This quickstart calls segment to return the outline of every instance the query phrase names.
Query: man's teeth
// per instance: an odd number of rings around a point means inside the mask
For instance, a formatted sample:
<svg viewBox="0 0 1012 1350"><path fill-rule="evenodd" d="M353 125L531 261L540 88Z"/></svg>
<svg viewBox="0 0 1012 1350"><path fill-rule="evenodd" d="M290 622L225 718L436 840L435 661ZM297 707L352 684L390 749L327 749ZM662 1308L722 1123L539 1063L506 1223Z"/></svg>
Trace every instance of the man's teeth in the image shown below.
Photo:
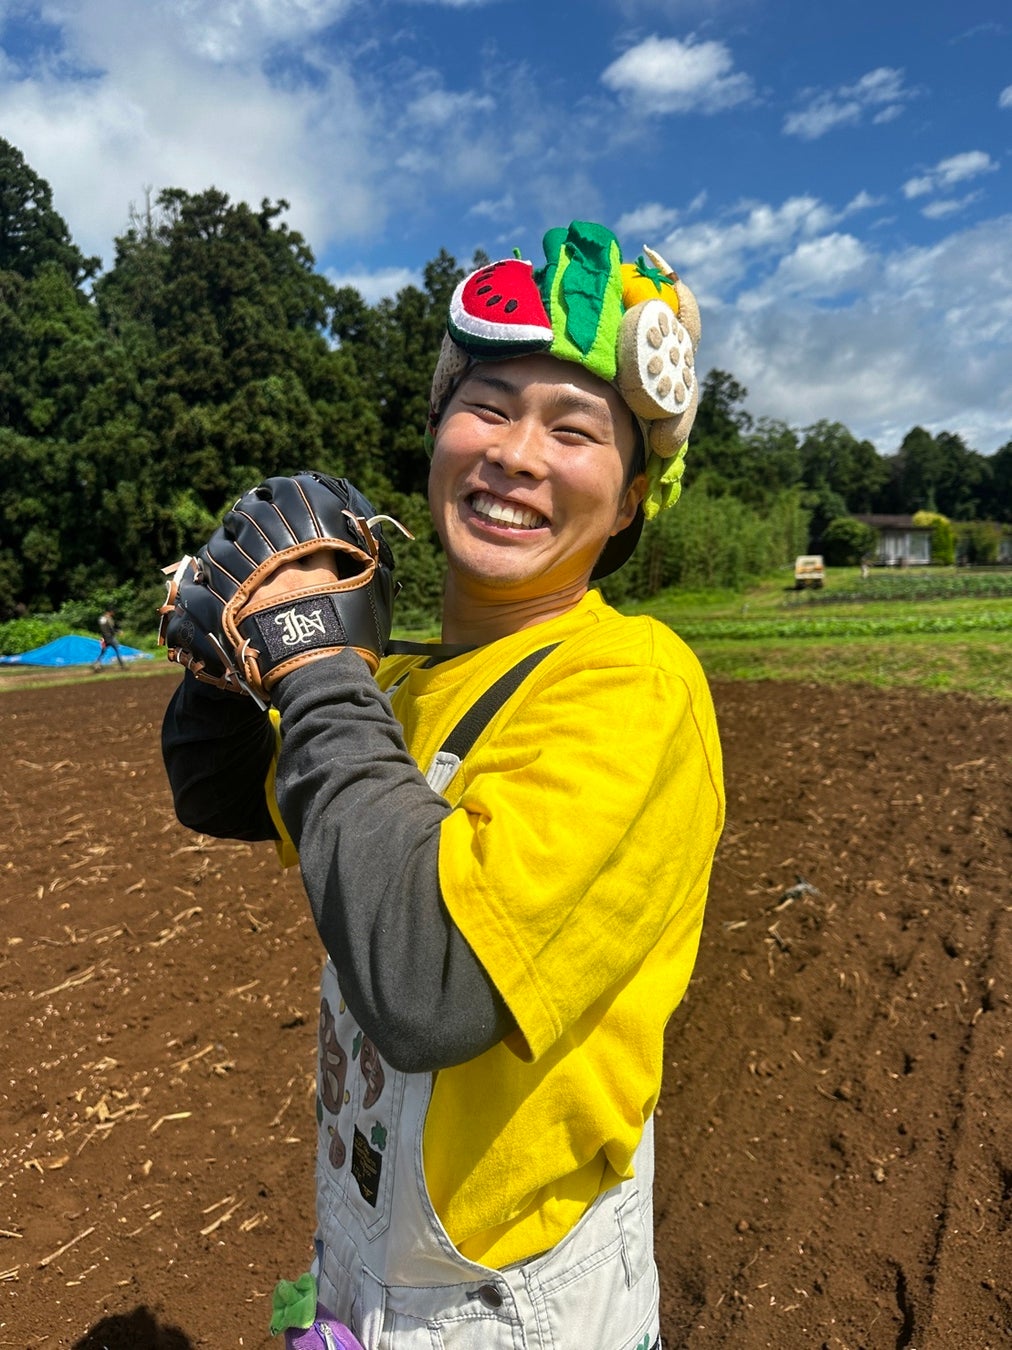
<svg viewBox="0 0 1012 1350"><path fill-rule="evenodd" d="M531 509L504 502L488 494L478 493L471 498L471 504L476 513L503 524L528 528L540 527L545 524L545 518L539 513Z"/></svg>

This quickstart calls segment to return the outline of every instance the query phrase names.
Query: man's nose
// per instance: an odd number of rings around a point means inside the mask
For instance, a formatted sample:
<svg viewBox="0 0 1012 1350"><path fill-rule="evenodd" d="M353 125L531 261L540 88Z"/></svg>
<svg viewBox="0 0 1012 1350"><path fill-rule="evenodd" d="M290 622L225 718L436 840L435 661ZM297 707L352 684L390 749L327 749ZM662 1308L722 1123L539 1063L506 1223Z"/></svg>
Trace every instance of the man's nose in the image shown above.
<svg viewBox="0 0 1012 1350"><path fill-rule="evenodd" d="M489 452L489 458L496 463L510 476L525 474L540 478L545 473L545 441L543 429L528 419L520 418L508 424Z"/></svg>

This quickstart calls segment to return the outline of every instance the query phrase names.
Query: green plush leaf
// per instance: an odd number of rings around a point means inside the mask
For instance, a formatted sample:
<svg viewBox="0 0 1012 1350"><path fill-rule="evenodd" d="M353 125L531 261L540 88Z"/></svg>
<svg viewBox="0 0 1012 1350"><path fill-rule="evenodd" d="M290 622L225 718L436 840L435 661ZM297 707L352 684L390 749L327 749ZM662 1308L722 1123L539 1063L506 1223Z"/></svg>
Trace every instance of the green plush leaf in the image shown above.
<svg viewBox="0 0 1012 1350"><path fill-rule="evenodd" d="M663 293L663 286L674 289L673 283L670 278L648 262L642 254L636 258L636 266L639 273L653 282L659 294Z"/></svg>
<svg viewBox="0 0 1012 1350"><path fill-rule="evenodd" d="M550 352L561 359L574 361L609 381L615 377L617 335L623 312L621 298L621 256L615 236L604 227L590 222L573 221L567 232L556 228L545 235L546 266L535 273L556 336Z"/></svg>

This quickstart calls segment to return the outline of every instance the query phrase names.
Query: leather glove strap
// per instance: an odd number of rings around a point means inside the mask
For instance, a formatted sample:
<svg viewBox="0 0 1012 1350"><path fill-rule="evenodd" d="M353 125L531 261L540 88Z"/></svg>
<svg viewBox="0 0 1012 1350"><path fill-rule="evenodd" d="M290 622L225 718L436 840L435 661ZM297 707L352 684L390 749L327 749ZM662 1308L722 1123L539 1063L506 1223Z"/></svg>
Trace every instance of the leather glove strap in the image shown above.
<svg viewBox="0 0 1012 1350"><path fill-rule="evenodd" d="M247 609L237 624L241 642L238 652L242 666L254 659L263 688L268 691L287 674L303 665L351 646L365 659L374 673L379 663L375 650L378 623L370 587L358 585L348 590L328 589L294 593L266 606Z"/></svg>

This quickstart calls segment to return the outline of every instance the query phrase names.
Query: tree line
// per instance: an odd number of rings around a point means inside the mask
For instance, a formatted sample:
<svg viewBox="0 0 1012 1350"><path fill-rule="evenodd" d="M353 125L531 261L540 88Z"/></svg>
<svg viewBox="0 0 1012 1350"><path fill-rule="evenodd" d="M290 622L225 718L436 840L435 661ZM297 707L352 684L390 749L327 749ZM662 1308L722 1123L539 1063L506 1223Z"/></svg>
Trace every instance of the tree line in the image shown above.
<svg viewBox="0 0 1012 1350"><path fill-rule="evenodd" d="M52 202L51 189L11 143L0 139L0 620L130 591L147 607L161 591L160 568L205 541L226 507L259 477L311 467L352 479L384 512L398 516L417 538L398 550L402 621L423 623L437 612L442 569L425 502L427 461L423 445L429 383L452 290L465 272L487 260L479 253L464 269L444 250L424 268L422 283L370 306L353 287L335 287L323 276L305 239L285 223L286 202L236 203L213 187L196 194L165 188L132 213L108 271L82 253ZM634 565L607 583L613 599L628 598L677 581L732 585L813 545L833 519L859 512L938 512L953 519L1012 520L1012 440L990 458L976 453L954 434L911 429L896 454L884 456L836 422L799 429L745 412L746 390L727 372L712 369L705 378L688 460L683 503L649 528Z"/></svg>

